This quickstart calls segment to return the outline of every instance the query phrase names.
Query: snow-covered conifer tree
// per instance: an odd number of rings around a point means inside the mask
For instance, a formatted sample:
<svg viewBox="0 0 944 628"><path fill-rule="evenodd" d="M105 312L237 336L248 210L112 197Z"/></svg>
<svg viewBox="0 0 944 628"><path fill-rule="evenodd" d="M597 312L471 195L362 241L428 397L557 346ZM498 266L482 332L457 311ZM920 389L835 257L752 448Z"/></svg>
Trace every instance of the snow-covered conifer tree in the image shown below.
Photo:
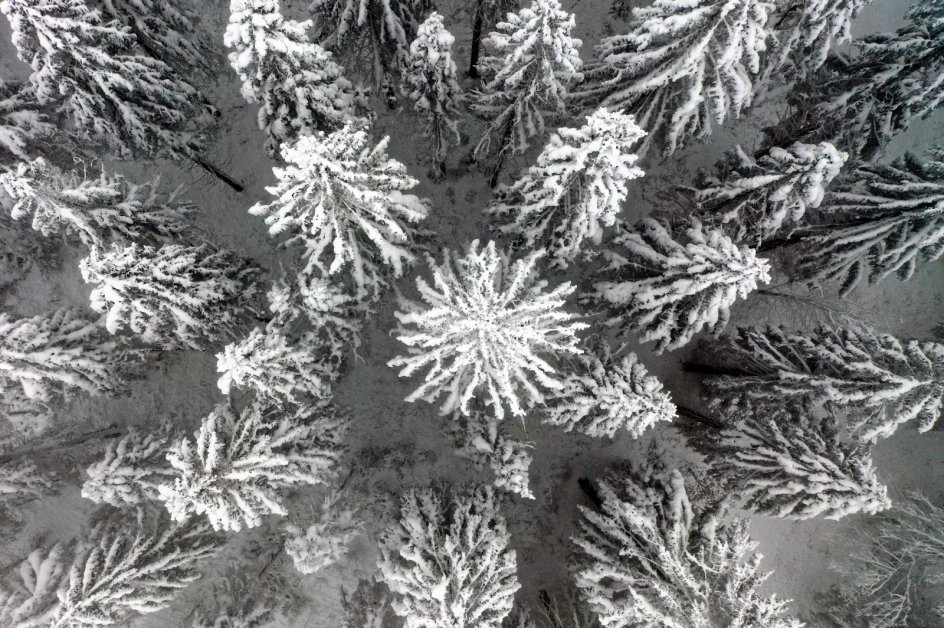
<svg viewBox="0 0 944 628"><path fill-rule="evenodd" d="M920 433L930 430L939 419L944 401L944 344L916 340L902 341L890 335L820 327L809 333L789 333L777 328L762 330L739 328L735 335L725 337L715 351L742 369L705 380L707 388L718 404L743 408L754 402L766 407L779 407L784 400L805 400L814 404L825 404L828 409L850 410L860 437L865 440L889 436L903 423L914 420Z"/></svg>
<svg viewBox="0 0 944 628"><path fill-rule="evenodd" d="M504 419L506 406L514 416L523 416L527 408L544 402L544 392L562 387L562 382L550 360L556 356L580 354L576 333L588 326L575 321L576 316L562 308L575 289L568 281L549 291L547 281L538 278L536 268L543 250L513 262L498 250L493 241L481 248L476 239L462 258L447 250L439 267L431 257L428 264L433 268L433 285L418 276L416 283L423 301L401 300L402 311L395 313L401 325L397 330L398 337L408 348L408 354L391 360L388 364L400 368L400 377L408 377L428 367L423 383L405 399L411 402L421 399L432 402L444 396L440 413L445 414L458 410L468 415L470 402L479 395L497 419Z"/></svg>
<svg viewBox="0 0 944 628"><path fill-rule="evenodd" d="M224 394L230 394L234 387L251 389L259 397L279 406L287 404L302 406L311 399L324 399L330 397L332 385L339 375L336 365L341 358L332 351L337 347L332 347L321 341L315 332L305 333L294 339L288 337L276 326L270 325L264 328L258 326L246 337L225 347L217 356L217 369L222 375L217 383Z"/></svg>
<svg viewBox="0 0 944 628"><path fill-rule="evenodd" d="M87 478L82 486L82 496L98 503L107 503L113 506L138 505L150 500L158 499L158 486L171 480L174 474L166 458L166 454L174 435L169 422L165 422L154 428L150 428L146 431L132 427L125 436L109 445L103 458L86 468Z"/></svg>
<svg viewBox="0 0 944 628"><path fill-rule="evenodd" d="M783 412L762 413L752 409L731 419L717 438L717 455L713 458L715 468L729 475L736 494L744 498L748 508L760 513L793 519L806 519L822 515L829 519L838 519L857 512L871 514L891 507L886 487L879 482L872 464L870 443L845 443L840 438L833 419L813 420Z"/></svg>
<svg viewBox="0 0 944 628"><path fill-rule="evenodd" d="M274 317L272 323L288 328L301 321L307 321L310 328L316 331L328 344L332 353L341 352L346 345L360 345L360 331L367 307L331 280L315 275L299 274L294 277L284 277L274 282L267 295L270 310Z"/></svg>
<svg viewBox="0 0 944 628"><path fill-rule="evenodd" d="M282 151L287 166L273 168L279 183L266 189L276 199L268 204L256 204L249 212L264 217L272 236L288 231L291 235L286 245L300 243L308 260L307 275L333 276L343 272L348 275L360 294L376 293L385 283L385 275L401 276L405 264L414 261L412 249L418 233L415 225L428 215L428 202L405 192L416 186L417 181L406 174L406 166L386 155L387 138L371 147L366 129L349 123L343 128L328 135L304 136Z"/></svg>
<svg viewBox="0 0 944 628"><path fill-rule="evenodd" d="M908 128L912 120L927 116L944 102L944 6L940 0L921 0L909 11L907 24L893 33L875 33L853 42L853 54L831 55L820 71L791 94L796 111L778 126L779 131L796 140L812 143L828 140L850 153L854 159L871 160L890 139Z"/></svg>
<svg viewBox="0 0 944 628"><path fill-rule="evenodd" d="M825 63L834 45L850 41L850 28L852 21L871 0L808 0L800 3L783 3L780 15L774 14L772 20L777 26L776 41L768 55L766 74L788 71L792 75L802 79L813 73Z"/></svg>
<svg viewBox="0 0 944 628"><path fill-rule="evenodd" d="M718 230L704 228L695 220L678 241L665 227L654 219L644 219L637 227L624 229L613 242L623 250L611 252L608 272L615 280L596 283L590 299L609 308L612 315L611 324L638 331L642 342L656 341L655 352L681 348L703 329L713 334L720 333L727 323L730 305L756 289L759 282L769 283L769 264L748 247L739 247Z"/></svg>
<svg viewBox="0 0 944 628"><path fill-rule="evenodd" d="M456 79L456 67L452 57L452 48L455 38L444 28L441 15L433 11L419 27L416 38L410 46L409 56L404 67L403 90L412 103L414 110L425 119L424 137L428 137L432 145L432 161L440 178L444 173L446 157L450 147L459 143L460 137L456 119L459 115L458 102L461 96L461 89Z"/></svg>
<svg viewBox="0 0 944 628"><path fill-rule="evenodd" d="M772 147L757 158L748 156L740 147L736 148L718 168L718 174L702 178L693 194L699 206L701 219L708 223L726 227L728 232L738 241L756 242L767 239L785 227L797 225L809 209L818 208L823 201L826 187L839 172L848 157L831 144L824 142L817 145L795 143L787 148Z"/></svg>
<svg viewBox="0 0 944 628"><path fill-rule="evenodd" d="M518 588L515 551L508 547L510 539L494 493L490 488L480 488L449 500L429 489L409 491L401 500L401 519L385 532L382 541L379 565L383 579L394 594L393 608L405 621L404 628L439 628L443 626L462 626L466 628L497 628L512 609L515 593Z"/></svg>
<svg viewBox="0 0 944 628"><path fill-rule="evenodd" d="M531 445L508 437L502 433L497 420L488 414L473 411L466 419L457 421L461 427L458 432L458 454L479 463L489 466L494 474L493 484L496 488L521 495L526 498L535 499L529 485L529 467L532 461Z"/></svg>
<svg viewBox="0 0 944 628"><path fill-rule="evenodd" d="M183 74L209 74L217 70L214 64L218 57L213 45L214 41L202 23L197 9L199 3L189 0L101 0L101 9L106 20L117 20L130 29L136 38L138 45L153 58L161 60Z"/></svg>
<svg viewBox="0 0 944 628"><path fill-rule="evenodd" d="M182 80L161 60L138 52L132 29L115 22L108 22L99 10L90 8L84 0L2 0L0 7L11 23L14 43L21 59L33 69L31 79L39 105L58 107L81 137L106 146L122 158L166 152L173 155L193 156L200 146L196 136L185 128L200 103L200 97L194 87Z"/></svg>
<svg viewBox="0 0 944 628"><path fill-rule="evenodd" d="M633 352L613 354L606 344L601 349L578 358L575 370L567 374L562 388L553 392L544 410L542 418L545 422L563 427L566 431L577 430L593 437L614 437L621 430L626 430L632 438L637 438L659 421L672 421L676 415L675 406L657 378L649 373Z"/></svg>
<svg viewBox="0 0 944 628"><path fill-rule="evenodd" d="M296 569L303 574L313 574L341 560L348 552L351 543L361 532L361 525L354 511L340 504L339 493L335 492L328 495L324 500L317 520L305 529L293 523L285 526L288 537L285 542L285 551L292 559Z"/></svg>
<svg viewBox="0 0 944 628"><path fill-rule="evenodd" d="M579 51L581 41L570 36L575 25L574 16L561 9L559 0L533 0L531 6L507 15L506 21L498 23L485 42L487 53L478 66L485 80L482 90L471 93L470 104L475 113L489 121L485 134L475 147L474 155L478 160L493 154L495 161L492 169L491 186L496 185L504 157L510 152L522 152L528 148L532 138L544 132L546 116L560 116L567 111L565 101L569 88L582 78Z"/></svg>
<svg viewBox="0 0 944 628"><path fill-rule="evenodd" d="M944 149L933 149L926 160L909 154L891 164L863 164L854 172L840 180L837 192L829 194L821 210L836 216L831 224L808 228L803 234L804 247L800 262L800 272L816 280L840 279L841 293L846 295L867 277L870 282L877 282L894 274L904 281L910 279L920 261L931 262L939 259L944 252Z"/></svg>
<svg viewBox="0 0 944 628"><path fill-rule="evenodd" d="M22 562L7 586L0 586L0 622L6 627L48 626L54 628L124 624L134 615L156 612L168 606L175 594L199 577L198 563L218 550L218 540L201 524L168 524L143 511L138 511L135 521L113 518L96 526L89 535L69 544L57 543L47 550L36 549Z"/></svg>
<svg viewBox="0 0 944 628"><path fill-rule="evenodd" d="M587 117L585 125L580 128L559 128L551 137L534 164L511 185L501 187L486 212L510 220L499 227L501 232L519 235L530 248L545 246L548 250L552 265L563 268L575 259L588 240L594 244L600 244L604 228L614 224L627 194L627 181L643 176L643 171L635 165L638 160L632 148L646 133L635 124L633 117L600 109Z"/></svg>
<svg viewBox="0 0 944 628"><path fill-rule="evenodd" d="M737 0L726 2L711 0L655 0L653 4L633 9L629 33L604 39L595 49L595 62L587 65L584 85L573 92L573 99L590 107L605 106L635 116L638 124L649 132L639 149L641 155L658 139L664 154L670 154L693 139L708 136L714 123L720 125L729 117L736 117L752 103L754 89L753 80L760 70L761 55L766 49L769 36L767 21L774 4L763 0Z"/></svg>
<svg viewBox="0 0 944 628"><path fill-rule="evenodd" d="M67 399L79 391L90 395L117 395L126 391L126 379L132 374L140 353L111 338L101 326L84 318L77 310L62 309L29 318L15 319L7 314L0 314L0 376L5 392L44 402Z"/></svg>
<svg viewBox="0 0 944 628"><path fill-rule="evenodd" d="M19 502L35 498L51 491L53 485L50 477L42 472L33 462L26 460L14 460L0 463L0 505L12 502Z"/></svg>
<svg viewBox="0 0 944 628"><path fill-rule="evenodd" d="M41 157L29 162L22 162L14 169L0 173L0 187L11 200L10 214L15 219L30 219L33 228L46 236L63 233L76 236L89 247L105 245L110 242L131 243L160 243L180 239L189 227L185 216L195 210L191 204L177 200L175 192L166 197L158 193L159 179L154 179L142 185L131 184L119 175L107 175L103 170L97 178L86 178L76 173L65 173Z"/></svg>
<svg viewBox="0 0 944 628"><path fill-rule="evenodd" d="M243 82L242 95L250 102L259 102L258 124L268 135L266 147L270 155L278 155L280 146L290 144L301 135L311 134L318 130L329 131L340 127L355 117L355 95L353 85L342 75L343 69L331 60L331 54L309 40L307 32L312 21L299 22L282 18L279 0L232 0L230 21L224 36L225 45L233 50L229 55L230 63Z"/></svg>
<svg viewBox="0 0 944 628"><path fill-rule="evenodd" d="M389 100L393 97L394 89L393 82L408 59L410 43L415 39L419 23L434 9L431 0L314 0L309 7L314 14L316 29L315 40L327 48L343 56L347 67L360 69L374 83L376 92Z"/></svg>
<svg viewBox="0 0 944 628"><path fill-rule="evenodd" d="M167 456L174 471L175 479L158 487L159 496L175 520L182 521L194 514L207 516L214 529L235 531L260 525L265 514L286 515L280 494L290 486L323 484L329 480L343 451L341 442L347 423L346 417L330 404L322 403L287 412L269 407L258 401L239 412L221 403L205 418L192 439L184 438L173 446Z"/></svg>
<svg viewBox="0 0 944 628"><path fill-rule="evenodd" d="M759 590L769 575L759 570L760 555L754 553L755 543L748 537L746 520L725 520L726 505L691 503L683 478L677 470L667 474L659 465L636 470L628 469L597 484L602 504L598 510L581 507L583 518L573 540L578 549L576 579L579 590L604 627L639 626L649 628L673 627L724 628L739 626L746 628L800 628L801 622L786 615L787 602L764 594Z"/></svg>
<svg viewBox="0 0 944 628"><path fill-rule="evenodd" d="M50 119L41 109L36 101L32 84L0 80L0 162L4 162L11 158L29 159L44 141L49 140L56 130Z"/></svg>
<svg viewBox="0 0 944 628"><path fill-rule="evenodd" d="M912 493L889 510L871 519L857 535L851 564L844 565L840 571L849 601L847 620L852 619L874 628L893 628L903 626L934 625L944 614L944 605L934 591L944 580L944 509L934 504L923 495Z"/></svg>
<svg viewBox="0 0 944 628"><path fill-rule="evenodd" d="M91 292L91 308L105 314L105 326L113 334L125 328L141 336L144 341L172 348L185 347L200 349L228 338L255 296L254 279L259 270L249 262L228 251L212 251L203 245L194 247L170 244L157 248L133 244L125 247L116 246L106 250L93 249L88 257L81 261L80 269L86 282L98 285Z"/></svg>

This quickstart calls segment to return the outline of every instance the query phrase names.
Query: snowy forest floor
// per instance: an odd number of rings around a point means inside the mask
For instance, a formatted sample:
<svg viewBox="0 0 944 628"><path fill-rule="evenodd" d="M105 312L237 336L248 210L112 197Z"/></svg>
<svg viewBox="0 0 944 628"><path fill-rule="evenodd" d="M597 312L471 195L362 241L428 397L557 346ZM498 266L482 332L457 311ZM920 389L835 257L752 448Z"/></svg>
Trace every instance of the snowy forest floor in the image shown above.
<svg viewBox="0 0 944 628"><path fill-rule="evenodd" d="M278 570L304 597L285 625L321 628L341 625L341 592L374 575L377 551L374 540L398 494L410 487L440 482L488 482L488 474L455 455L444 418L429 404L402 401L416 383L400 379L385 363L401 350L389 332L395 325L396 295L390 290L367 323L364 340L337 391L337 401L350 409L355 421L350 435L351 459L360 470L350 479L371 498L364 531L347 560L311 577L298 575L283 552L268 562L279 546L276 526L241 532L207 568L207 576L182 594L168 610L133 621L138 626L186 626L196 603L229 568ZM687 424L661 425L636 442L625 436L611 441L566 433L530 419L513 427L535 445L530 484L536 499L509 498L504 509L514 540L523 599L534 600L541 589L558 590L568 583L569 541L583 496L577 480L598 477L616 460L640 460L654 440L671 464L698 469L699 457L686 443ZM168 189L183 185L184 195L202 210L194 219L220 245L254 259L276 276L288 258L267 234L262 221L245 210L268 197L263 187L272 183L272 162L263 151L264 135L256 128L255 108L241 99L237 77L224 62L208 93L220 111L220 125L212 158L247 187L240 195L195 170L184 171L171 162L106 164L140 181L158 171ZM944 317L944 264L921 267L908 284L890 280L841 300L831 288L815 294L803 285L785 285L782 274L768 287L800 298L754 295L734 307L731 324L781 324L802 330L823 319L853 320L902 337L927 338ZM167 417L191 431L221 398L213 352L166 352L125 398L82 399L61 410L58 420L82 433L112 424L148 426ZM461 164L481 129L469 116L462 132L469 141L452 155L452 170L443 182L432 183L419 159L424 141L409 110L393 111L378 103L374 138L391 135L390 156L406 163L411 174L422 181L415 193L432 201L432 213L425 225L439 235L435 247L463 248L470 240L491 238L483 210L491 196L484 174ZM830 566L844 562L849 553L848 533L861 519L794 521L752 515L750 530L764 556L762 567L773 572L766 588L792 601L795 612L806 618L815 597L838 578ZM650 157L643 165L646 177L633 183L622 218L631 221L661 208L672 186L692 182L696 168L712 166L732 145L756 146L762 128L775 120L783 97L774 92L709 139L663 161ZM57 460L66 479L59 495L31 503L13 542L2 548L1 565L15 564L38 539L67 539L85 529L96 505L81 499L78 489L85 466L100 455L105 443L93 443ZM918 489L938 504L944 497L944 430L939 428L924 435L907 426L879 444L874 453L879 476L894 496ZM76 269L80 250L66 249L58 269L37 271L2 295L4 310L28 316L66 305L87 307L89 290ZM683 372L681 366L693 347L657 356L646 346L631 345L642 361L665 385L677 403L699 409L698 378ZM622 27L609 17L606 0L566 0L563 8L575 13L585 58L601 37ZM886 159L911 149L917 152L944 139L944 115L917 124L889 148ZM908 4L894 0L877 0L855 24L859 33L895 29ZM457 40L455 55L461 70L467 60L470 16L454 6L439 6ZM8 24L0 22L0 71L6 79L26 74L10 47ZM320 502L323 488L296 491L292 502L295 516L302 517ZM221 37L228 13L227 2L206 0L207 20ZM552 282L570 280L585 286L588 272L578 264L565 275L549 276ZM505 180L534 159L534 152L507 164ZM288 15L304 17L304 2L285 2ZM416 272L410 271L397 287L411 293Z"/></svg>

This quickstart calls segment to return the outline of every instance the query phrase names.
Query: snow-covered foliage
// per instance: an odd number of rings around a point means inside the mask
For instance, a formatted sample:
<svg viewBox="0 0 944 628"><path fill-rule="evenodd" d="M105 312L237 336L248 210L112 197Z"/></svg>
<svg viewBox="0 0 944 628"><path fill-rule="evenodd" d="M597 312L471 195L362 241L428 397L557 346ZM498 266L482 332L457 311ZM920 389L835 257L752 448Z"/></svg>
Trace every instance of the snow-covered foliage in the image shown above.
<svg viewBox="0 0 944 628"><path fill-rule="evenodd" d="M344 57L346 67L359 70L372 80L379 95L392 99L394 91L392 83L403 68L409 55L410 44L416 37L418 26L433 7L431 0L314 0L309 7L315 16L315 41Z"/></svg>
<svg viewBox="0 0 944 628"><path fill-rule="evenodd" d="M800 262L800 271L807 276L819 280L838 279L842 281L841 294L847 294L865 278L874 283L894 274L904 281L910 279L920 261L931 262L939 259L944 251L944 148L931 150L927 160L909 154L891 164L865 164L839 181L839 191L828 195L821 210L835 215L835 223L809 229L804 237L805 249Z"/></svg>
<svg viewBox="0 0 944 628"><path fill-rule="evenodd" d="M908 128L912 120L927 116L944 102L944 5L940 0L923 0L911 7L906 25L895 32L875 33L853 42L853 54L831 56L817 74L792 94L798 112L780 125L795 139L810 142L829 140L849 152L854 159L870 160L896 135Z"/></svg>
<svg viewBox="0 0 944 628"><path fill-rule="evenodd" d="M567 374L562 388L553 392L543 412L542 420L570 431L575 429L590 436L613 438L620 430L624 430L633 438L637 438L659 421L672 421L676 415L676 409L669 394L656 377L650 374L634 353L613 354L606 344L597 351L590 352L576 361L575 369Z"/></svg>
<svg viewBox="0 0 944 628"><path fill-rule="evenodd" d="M379 565L383 579L394 594L393 608L404 620L404 628L440 628L444 626L462 626L466 628L498 628L512 609L515 593L518 588L515 551L509 548L510 539L494 493L490 488L480 488L470 492L457 494L452 501L428 489L409 491L402 499L400 520L386 531L382 541Z"/></svg>
<svg viewBox="0 0 944 628"><path fill-rule="evenodd" d="M345 272L360 293L377 292L386 282L385 275L401 276L405 265L415 260L412 250L418 233L414 225L428 216L428 202L406 192L417 185L417 181L408 175L403 164L386 156L387 138L372 147L365 128L350 124L328 135L304 136L282 151L286 166L273 168L278 184L265 189L276 199L268 204L256 204L249 212L264 217L272 236L288 231L291 235L286 244L301 244L308 261L307 274L333 276Z"/></svg>
<svg viewBox="0 0 944 628"><path fill-rule="evenodd" d="M614 224L627 195L627 181L643 176L643 171L635 165L638 160L632 148L645 134L630 116L601 109L586 117L586 125L579 128L561 127L552 135L534 164L511 185L500 187L487 213L510 220L498 228L501 232L519 235L530 248L547 247L552 265L562 268L574 261L588 240L594 244L600 244L604 228Z"/></svg>
<svg viewBox="0 0 944 628"><path fill-rule="evenodd" d="M894 628L902 626L934 625L944 617L944 604L934 591L944 583L944 509L931 503L927 498L919 494L912 494L867 524L858 536L852 563L841 570L846 594L850 599L850 617L872 628Z"/></svg>
<svg viewBox="0 0 944 628"><path fill-rule="evenodd" d="M762 53L766 50L769 34L767 21L774 4L763 0L656 0L650 5L634 8L628 33L604 39L595 49L595 62L588 65L585 72L586 82L572 94L576 101L589 106L604 106L631 114L648 133L639 149L641 155L658 138L664 154L670 154L693 139L708 136L714 123L719 125L751 105L754 91L753 79L759 72Z"/></svg>
<svg viewBox="0 0 944 628"><path fill-rule="evenodd" d="M12 158L29 159L43 142L48 141L56 131L47 114L37 104L32 84L0 80L0 163L5 162Z"/></svg>
<svg viewBox="0 0 944 628"><path fill-rule="evenodd" d="M214 529L236 531L261 525L264 514L286 515L280 494L291 486L323 484L330 479L343 451L341 440L347 427L347 418L330 404L324 403L290 411L269 408L257 401L240 412L225 404L218 405L204 420L192 440L186 437L173 446L167 455L175 476L174 482L158 486L159 495L175 520L182 521L193 515L206 515Z"/></svg>
<svg viewBox="0 0 944 628"><path fill-rule="evenodd" d="M575 26L574 16L563 10L557 0L533 0L531 6L507 15L506 20L498 23L485 41L486 54L477 66L484 76L483 90L471 93L470 106L475 113L489 121L485 134L474 149L475 158L483 158L489 154L495 155L496 165L492 180L494 185L503 157L510 152L523 152L529 147L531 139L544 132L546 116L561 116L567 112L565 98L570 87L582 79L579 51L581 41L570 36Z"/></svg>
<svg viewBox="0 0 944 628"><path fill-rule="evenodd" d="M64 172L42 158L20 163L14 168L0 174L0 187L10 200L9 214L16 220L29 219L33 228L46 236L63 233L76 236L89 247L105 245L110 242L158 244L180 239L189 227L186 215L195 210L191 204L177 200L175 192L166 197L158 193L159 179L154 179L142 185L131 184L119 175L108 175L103 171L95 179L73 172Z"/></svg>
<svg viewBox="0 0 944 628"><path fill-rule="evenodd" d="M284 618L279 616L280 602L276 595L267 595L259 590L260 580L255 573L241 571L215 584L212 593L197 612L197 617L189 628L271 628Z"/></svg>
<svg viewBox="0 0 944 628"><path fill-rule="evenodd" d="M425 119L424 137L428 137L432 147L432 161L441 177L444 173L444 165L450 146L458 145L460 141L457 119L459 114L458 103L461 96L461 89L457 81L456 67L452 57L452 49L455 39L443 26L442 15L433 11L419 27L416 38L411 45L403 76L403 91L412 103L413 109Z"/></svg>
<svg viewBox="0 0 944 628"><path fill-rule="evenodd" d="M274 316L271 324L289 327L306 321L331 347L332 353L347 345L359 346L362 320L367 311L366 305L346 292L337 284L325 278L303 274L293 277L284 277L274 282L267 295L270 310Z"/></svg>
<svg viewBox="0 0 944 628"><path fill-rule="evenodd" d="M98 285L91 292L91 305L94 310L105 313L105 326L113 334L125 328L141 337L144 341L171 348L182 347L201 349L227 338L241 318L244 310L250 307L256 292L254 280L259 270L249 262L228 251L212 251L206 246L188 246L170 244L157 248L133 244L125 247L115 246L106 250L95 249L79 264L85 282Z"/></svg>
<svg viewBox="0 0 944 628"><path fill-rule="evenodd" d="M761 241L769 238L784 228L797 225L809 210L819 207L823 200L827 185L838 175L848 156L827 142L816 145L795 143L787 148L773 147L757 158L750 157L738 146L719 167L717 175L702 177L694 194L703 221L724 227L738 241Z"/></svg>
<svg viewBox="0 0 944 628"><path fill-rule="evenodd" d="M768 73L785 72L802 79L819 69L826 61L834 45L847 42L851 39L850 28L852 21L871 0L808 0L798 3L781 3L781 15L774 15L772 21L777 24L776 42L772 47L766 63Z"/></svg>
<svg viewBox="0 0 944 628"><path fill-rule="evenodd" d="M493 485L498 489L518 494L526 498L535 499L529 485L529 467L532 461L531 445L508 437L501 433L497 420L492 416L478 412L473 412L463 421L458 421L462 427L458 434L458 453L480 464L489 466L494 474Z"/></svg>
<svg viewBox="0 0 944 628"><path fill-rule="evenodd" d="M741 367L741 371L710 378L704 383L717 404L745 408L755 402L767 407L800 400L826 405L827 409L843 409L851 412L859 437L865 440L890 436L901 424L915 420L919 432L929 431L939 419L944 405L944 344L898 339L890 335L820 327L809 333L790 333L778 328L762 330L741 328L733 335L724 338L715 352Z"/></svg>
<svg viewBox="0 0 944 628"><path fill-rule="evenodd" d="M81 488L82 496L98 503L106 503L116 507L141 504L158 498L158 486L172 479L172 470L166 459L166 453L173 436L169 422L164 422L155 428L151 428L146 431L132 427L126 435L109 445L103 458L89 466L86 471L87 477Z"/></svg>
<svg viewBox="0 0 944 628"><path fill-rule="evenodd" d="M47 550L34 549L20 565L6 586L0 586L0 624L13 627L46 626L54 628L124 624L134 615L156 612L168 606L175 594L199 577L198 562L214 554L219 544L203 524L170 524L139 510L135 522L125 518L111 519L96 526L88 536L69 544L57 543Z"/></svg>
<svg viewBox="0 0 944 628"><path fill-rule="evenodd" d="M705 229L696 220L676 239L666 227L654 219L644 219L634 228L623 228L613 241L621 250L609 252L610 262L607 272L614 280L596 283L589 299L610 309L610 323L639 332L641 342L656 341L655 352L681 348L703 329L713 334L720 333L727 323L731 306L739 297L743 299L761 283L770 282L768 262L746 246L738 246L718 229Z"/></svg>
<svg viewBox="0 0 944 628"><path fill-rule="evenodd" d="M312 21L299 22L282 18L279 0L232 0L230 21L224 36L224 44L233 50L229 55L230 63L243 82L242 95L251 103L260 102L258 117L259 128L265 131L269 137L266 147L270 155L278 155L280 145L291 144L301 135L309 135L318 130L329 131L340 127L355 117L355 95L353 85L342 75L343 69L331 60L331 54L309 40L308 33Z"/></svg>
<svg viewBox="0 0 944 628"><path fill-rule="evenodd" d="M330 397L332 385L339 375L336 365L341 359L332 352L332 348L319 340L315 333L307 333L294 340L287 337L277 326L257 327L244 338L228 345L217 356L217 369L222 375L217 383L223 394L230 394L233 387L251 389L259 397L279 406L286 404L302 406L310 399L322 399Z"/></svg>
<svg viewBox="0 0 944 628"><path fill-rule="evenodd" d="M100 6L106 21L113 19L118 20L134 34L140 47L152 57L168 64L180 73L210 75L216 71L215 61L219 61L214 49L215 35L210 35L201 20L197 8L200 3L193 0L101 0Z"/></svg>
<svg viewBox="0 0 944 628"><path fill-rule="evenodd" d="M14 460L12 461L0 462L0 504L32 499L40 496L51 491L53 484L51 478L45 474L32 462L28 460Z"/></svg>
<svg viewBox="0 0 944 628"><path fill-rule="evenodd" d="M853 513L873 514L891 507L886 488L877 478L871 458L872 445L865 443L846 443L840 438L833 419L815 420L785 412L761 412L752 409L732 418L717 437L717 455L713 457L715 467L730 477L735 493L746 500L747 507L759 513L799 520L822 516L828 519L838 519Z"/></svg>
<svg viewBox="0 0 944 628"><path fill-rule="evenodd" d="M627 469L596 485L602 504L598 511L583 507L577 535L573 539L578 549L576 579L578 588L605 628L620 628L624 626L690 628L798 628L803 624L786 615L787 602L760 592L767 575L759 570L760 555L753 552L755 545L748 536L746 520L725 520L725 505L691 503L682 475L677 471L667 473L658 466L637 470Z"/></svg>
<svg viewBox="0 0 944 628"><path fill-rule="evenodd" d="M110 337L101 326L84 318L78 310L60 309L47 314L14 320L9 314L0 313L0 380L6 393L44 402L67 399L80 392L92 395L117 395L126 391L126 378L133 373L141 352L126 347L124 343Z"/></svg>
<svg viewBox="0 0 944 628"><path fill-rule="evenodd" d="M136 39L130 28L106 19L99 10L91 9L84 0L2 0L0 9L10 21L19 58L33 69L30 79L35 88L35 96L40 105L57 108L68 120L77 134L83 138L105 146L123 158L160 152L189 155L199 148L197 137L185 128L198 104L199 96L195 88L175 75L172 69L159 59L139 52L136 48Z"/></svg>
<svg viewBox="0 0 944 628"><path fill-rule="evenodd" d="M284 546L286 554L291 557L296 569L303 574L314 574L346 557L353 539L361 533L361 525L353 510L344 506L340 501L340 493L335 492L328 495L324 500L317 520L305 529L295 524L286 525L285 529L288 535Z"/></svg>
<svg viewBox="0 0 944 628"><path fill-rule="evenodd" d="M439 267L431 257L428 264L434 269L432 286L419 276L416 282L422 301L401 300L402 311L395 313L400 324L396 331L398 339L408 347L408 354L391 360L388 365L400 368L400 377L407 377L428 368L422 384L405 399L410 402L421 399L432 403L444 396L440 413L445 414L458 410L468 415L470 402L479 395L497 419L504 419L506 406L514 416L523 416L529 407L543 403L546 391L560 388L563 384L551 359L556 356L579 354L577 332L588 326L575 321L576 316L564 309L566 298L576 290L568 281L549 291L547 281L538 278L537 265L543 250L513 262L490 242L482 248L476 239L462 258L447 250Z"/></svg>

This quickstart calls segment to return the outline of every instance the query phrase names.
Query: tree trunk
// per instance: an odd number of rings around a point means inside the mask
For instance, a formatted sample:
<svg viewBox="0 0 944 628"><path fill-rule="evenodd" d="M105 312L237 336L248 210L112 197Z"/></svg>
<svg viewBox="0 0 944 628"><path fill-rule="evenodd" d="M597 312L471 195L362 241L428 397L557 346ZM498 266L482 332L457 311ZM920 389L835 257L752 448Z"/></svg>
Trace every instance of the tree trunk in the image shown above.
<svg viewBox="0 0 944 628"><path fill-rule="evenodd" d="M677 406L677 413L680 417L703 424L713 429L721 429L724 427L721 422L691 409L681 406Z"/></svg>
<svg viewBox="0 0 944 628"><path fill-rule="evenodd" d="M692 362L683 362L682 366L685 372L719 376L745 376L750 374L740 369L718 367L716 366Z"/></svg>
<svg viewBox="0 0 944 628"><path fill-rule="evenodd" d="M484 6L485 0L477 0L472 31L472 36L470 56L470 63L468 72L468 76L472 78L479 78L479 73L477 67L480 54L481 40L484 18L485 7Z"/></svg>
<svg viewBox="0 0 944 628"><path fill-rule="evenodd" d="M234 179L220 170L215 166L199 157L189 157L193 162L218 179L223 182L237 192L244 192L244 187Z"/></svg>
<svg viewBox="0 0 944 628"><path fill-rule="evenodd" d="M501 139L499 151L497 155L494 167L490 176L489 185L491 189L497 186L503 165L507 149L506 145L512 133L514 126L510 117L505 126Z"/></svg>
<svg viewBox="0 0 944 628"><path fill-rule="evenodd" d="M32 447L26 447L8 452L0 457L0 463L4 463L9 462L23 456L30 455L67 448L82 444L95 439L105 440L120 437L123 433L114 423L106 427L79 435L67 440L47 445Z"/></svg>

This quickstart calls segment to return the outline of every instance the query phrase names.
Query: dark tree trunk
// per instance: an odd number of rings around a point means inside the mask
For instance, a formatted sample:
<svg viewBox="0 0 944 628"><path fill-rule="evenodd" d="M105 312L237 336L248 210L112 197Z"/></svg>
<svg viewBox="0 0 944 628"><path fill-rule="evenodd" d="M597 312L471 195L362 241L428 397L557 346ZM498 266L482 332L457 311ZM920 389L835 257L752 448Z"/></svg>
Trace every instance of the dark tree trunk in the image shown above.
<svg viewBox="0 0 944 628"><path fill-rule="evenodd" d="M703 424L704 425L713 429L722 429L724 426L720 421L698 412L683 406L677 406L677 413L680 417Z"/></svg>
<svg viewBox="0 0 944 628"><path fill-rule="evenodd" d="M700 363L690 362L683 362L682 366L685 372L719 376L747 376L749 373L740 369L719 367Z"/></svg>
<svg viewBox="0 0 944 628"><path fill-rule="evenodd" d="M481 40L484 19L485 3L486 0L476 0L476 7L472 31L472 36L470 56L470 64L468 72L468 76L472 78L479 78L479 73L477 67L480 54Z"/></svg>
<svg viewBox="0 0 944 628"><path fill-rule="evenodd" d="M597 510L602 509L603 501L592 481L587 478L578 478L578 485L581 490L594 505Z"/></svg>
<svg viewBox="0 0 944 628"><path fill-rule="evenodd" d="M220 170L212 164L198 157L189 157L193 162L237 192L244 192L244 187L234 179Z"/></svg>

